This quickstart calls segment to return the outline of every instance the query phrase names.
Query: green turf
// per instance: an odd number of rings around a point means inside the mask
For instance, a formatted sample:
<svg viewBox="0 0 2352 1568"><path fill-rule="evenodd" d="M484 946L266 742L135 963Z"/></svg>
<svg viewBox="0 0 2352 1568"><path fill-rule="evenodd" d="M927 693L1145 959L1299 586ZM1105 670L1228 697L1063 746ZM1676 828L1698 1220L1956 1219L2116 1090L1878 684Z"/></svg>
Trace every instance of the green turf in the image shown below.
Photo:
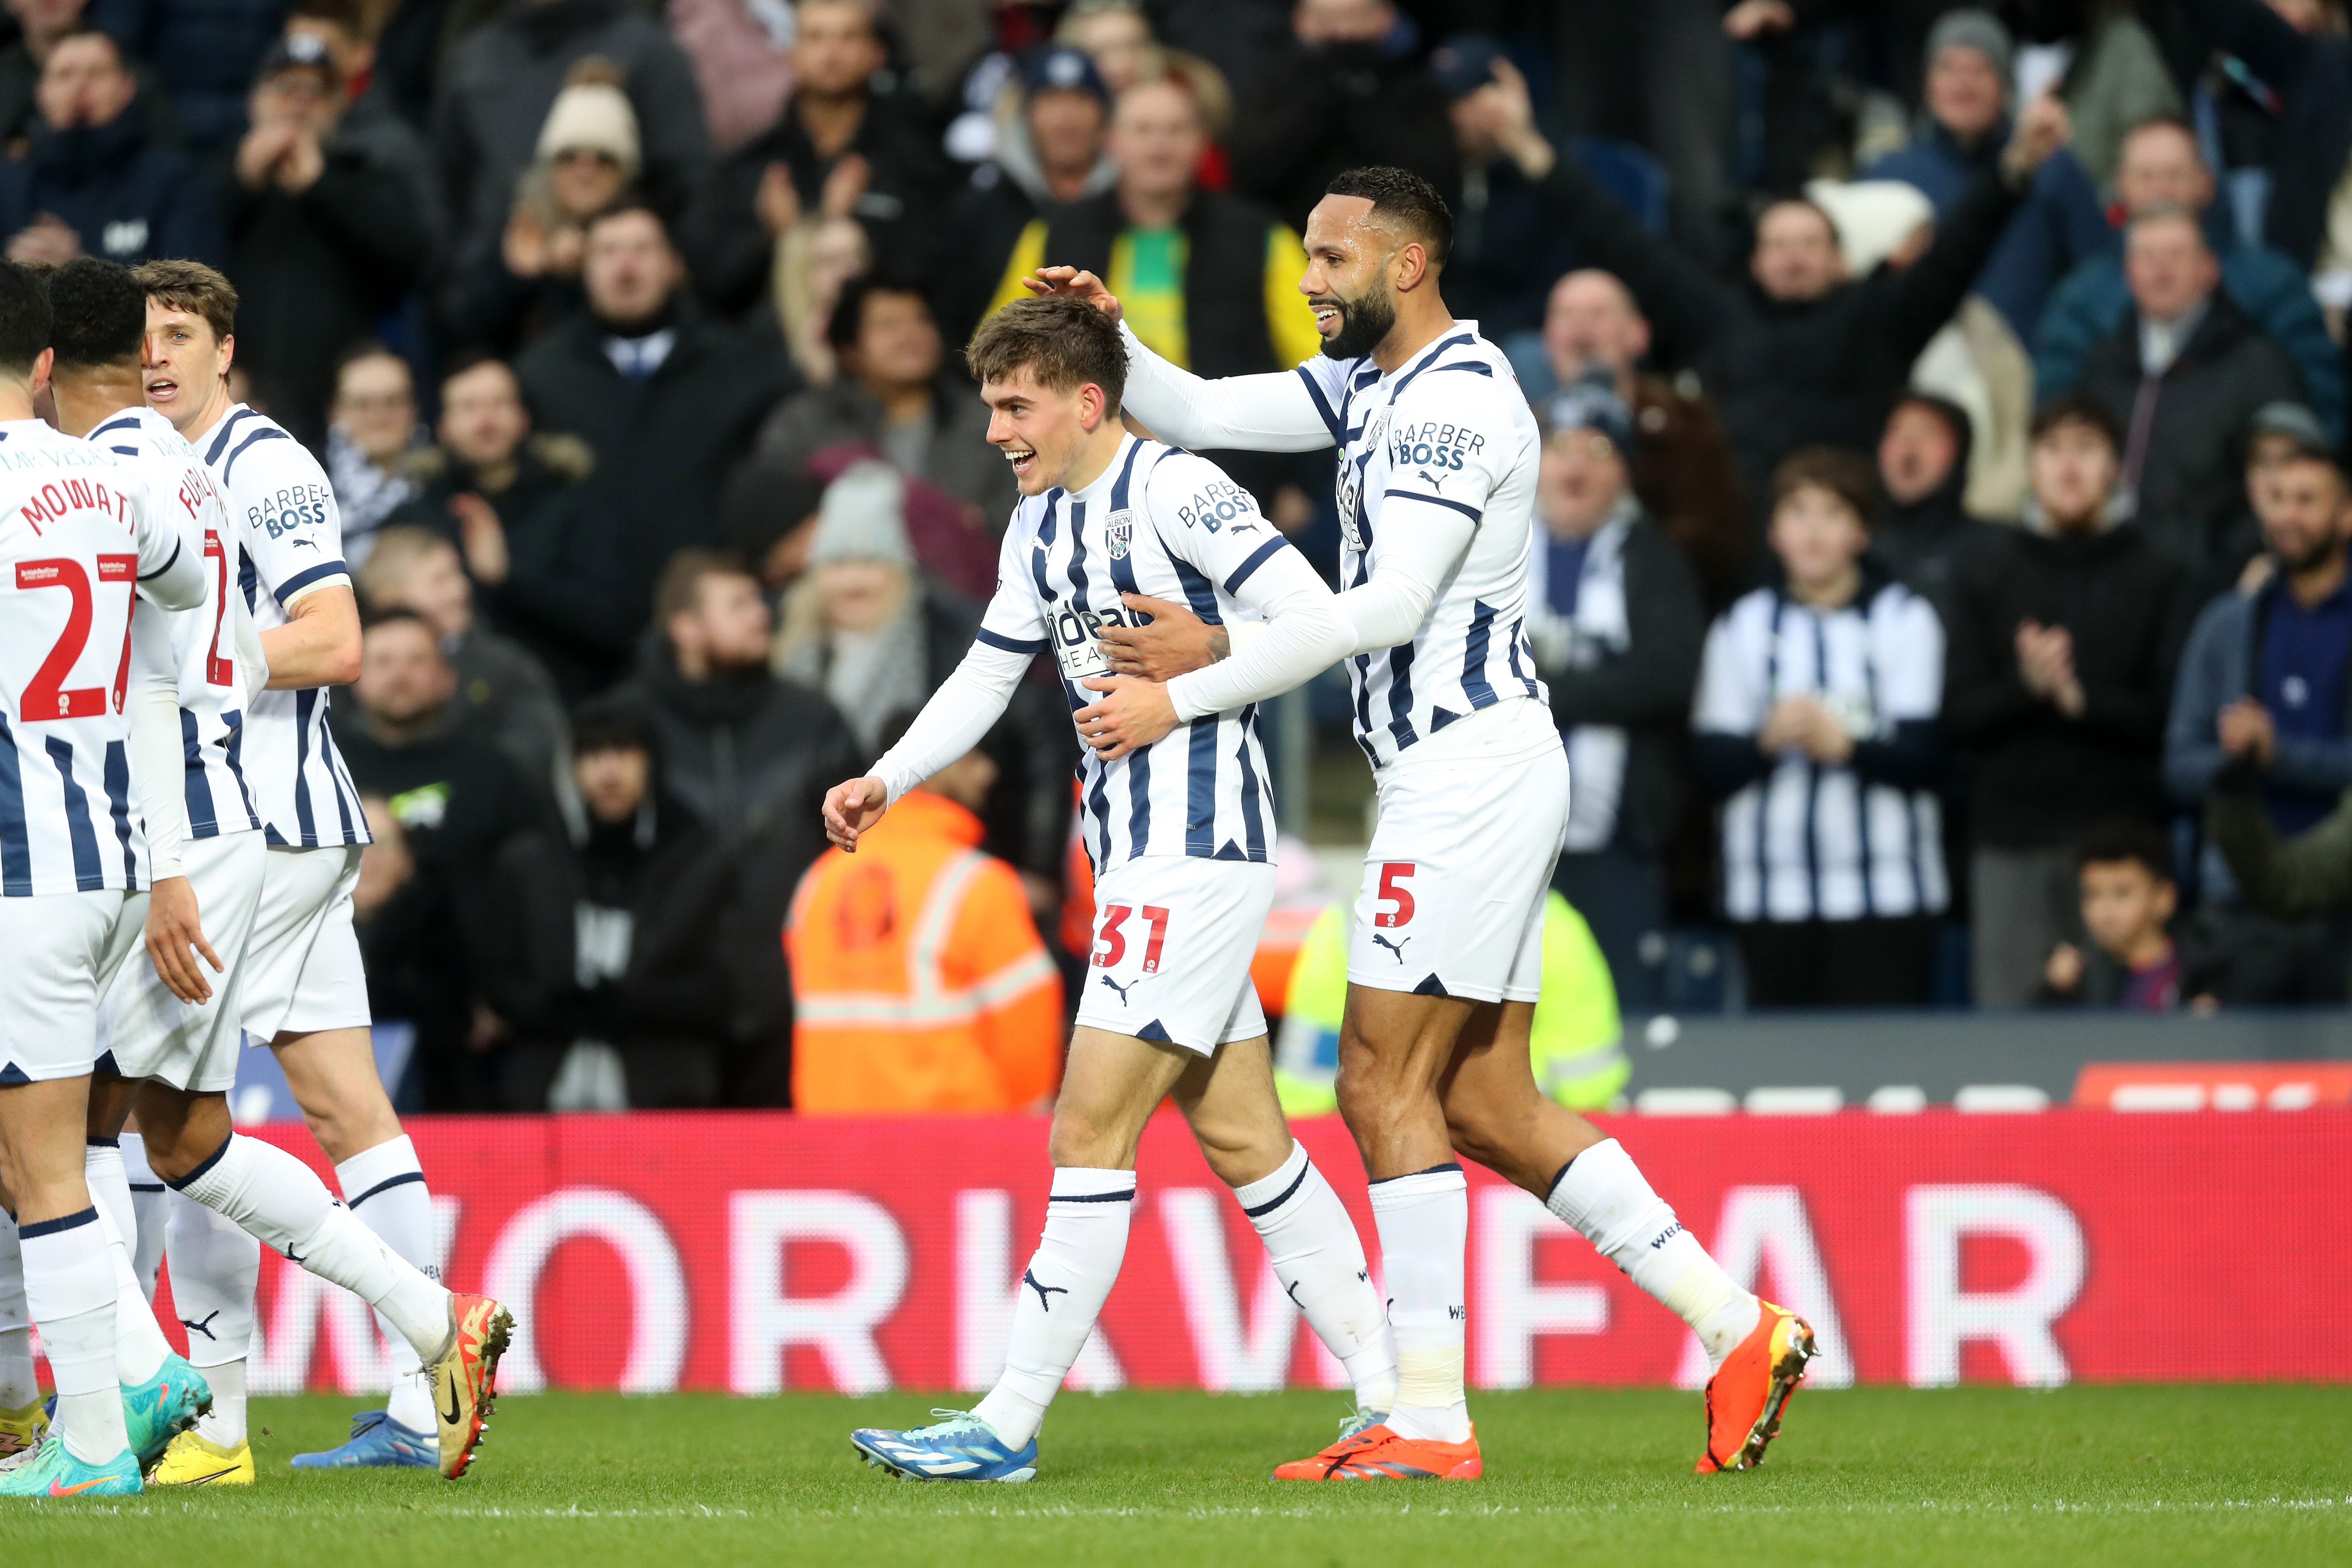
<svg viewBox="0 0 2352 1568"><path fill-rule="evenodd" d="M1552 1564L2053 1563L2346 1563L2352 1561L2352 1392L2329 1387L1809 1392L1759 1472L1696 1479L1696 1396L1653 1392L1547 1391L1476 1399L1487 1479L1453 1485L1279 1485L1263 1472L1325 1440L1339 1412L1334 1395L1066 1394L1053 1413L1040 1480L1023 1487L916 1486L857 1465L845 1437L851 1425L913 1425L934 1400L553 1395L505 1400L475 1476L454 1485L421 1473L290 1473L287 1455L341 1438L350 1400L257 1400L254 1416L263 1484L248 1491L159 1492L124 1504L23 1504L0 1514L0 1563L19 1564L463 1568L626 1562L658 1568L738 1562L792 1568L818 1563L1163 1564Z"/></svg>

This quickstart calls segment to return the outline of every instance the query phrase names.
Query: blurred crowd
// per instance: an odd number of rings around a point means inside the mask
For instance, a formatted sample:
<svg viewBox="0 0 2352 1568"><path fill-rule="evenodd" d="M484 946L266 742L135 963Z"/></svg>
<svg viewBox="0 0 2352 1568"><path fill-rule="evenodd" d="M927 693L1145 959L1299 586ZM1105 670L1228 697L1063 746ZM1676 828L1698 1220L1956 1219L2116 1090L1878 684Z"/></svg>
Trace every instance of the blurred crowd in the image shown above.
<svg viewBox="0 0 2352 1568"><path fill-rule="evenodd" d="M2352 900L2351 490L2341 461L2352 266L2352 45L2341 0L29 0L0 52L0 235L16 258L205 259L239 286L236 389L316 449L331 476L368 617L362 677L335 701L338 733L378 832L359 894L378 1016L416 1025L410 1101L436 1109L768 1104L821 1100L843 1073L794 1057L793 953L835 975L877 952L924 986L944 929L1003 973L1073 972L1092 942L1068 829L1072 733L1045 679L929 797L891 878L818 877L817 796L871 760L969 644L1013 491L956 347L1041 262L1097 270L1153 348L1211 376L1283 370L1318 346L1297 284L1304 216L1337 170L1395 163L1435 180L1458 218L1446 301L1507 349L1545 430L1533 639L1578 782L1559 881L1625 1007L2116 1005L2154 1009L2344 1002ZM934 1040L940 1104L1027 1103L1050 1087L1060 1010L1025 984ZM1214 453L1327 570L1339 550L1328 458ZM987 875L936 885L976 853Z"/></svg>

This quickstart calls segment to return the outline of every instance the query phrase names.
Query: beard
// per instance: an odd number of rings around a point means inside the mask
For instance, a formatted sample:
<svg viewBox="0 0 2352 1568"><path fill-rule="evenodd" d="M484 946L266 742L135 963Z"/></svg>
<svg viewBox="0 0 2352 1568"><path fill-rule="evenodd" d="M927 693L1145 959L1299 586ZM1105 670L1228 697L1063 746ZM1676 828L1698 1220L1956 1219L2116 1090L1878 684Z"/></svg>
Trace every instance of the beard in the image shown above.
<svg viewBox="0 0 2352 1568"><path fill-rule="evenodd" d="M1323 343L1322 353L1336 360L1352 360L1369 355L1395 326L1395 301L1382 290L1377 289L1354 300L1334 294L1330 299L1341 310L1341 328Z"/></svg>

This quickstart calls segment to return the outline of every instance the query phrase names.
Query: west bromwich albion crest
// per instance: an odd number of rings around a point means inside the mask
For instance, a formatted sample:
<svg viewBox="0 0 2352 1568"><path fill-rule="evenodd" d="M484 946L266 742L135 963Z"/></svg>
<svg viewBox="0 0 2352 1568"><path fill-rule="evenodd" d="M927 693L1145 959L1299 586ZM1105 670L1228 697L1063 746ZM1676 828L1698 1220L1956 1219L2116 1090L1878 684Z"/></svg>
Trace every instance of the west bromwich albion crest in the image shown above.
<svg viewBox="0 0 2352 1568"><path fill-rule="evenodd" d="M1108 554L1113 561L1124 559L1129 555L1133 533L1133 510L1124 509L1110 513L1107 521L1107 532L1108 542Z"/></svg>

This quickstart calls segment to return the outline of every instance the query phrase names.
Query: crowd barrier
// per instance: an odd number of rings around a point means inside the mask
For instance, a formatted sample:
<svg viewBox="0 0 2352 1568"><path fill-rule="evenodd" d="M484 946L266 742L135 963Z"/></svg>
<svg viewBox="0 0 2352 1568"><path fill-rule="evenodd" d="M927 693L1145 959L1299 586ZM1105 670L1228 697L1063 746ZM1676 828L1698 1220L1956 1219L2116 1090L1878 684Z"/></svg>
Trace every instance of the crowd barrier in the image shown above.
<svg viewBox="0 0 2352 1568"><path fill-rule="evenodd" d="M2137 1114L2064 1109L2030 1115L1614 1118L1610 1127L1727 1269L1811 1319L1824 1347L1817 1384L2352 1379L2352 1109L2303 1110ZM410 1123L443 1219L448 1280L500 1295L521 1322L501 1385L661 1390L975 1390L993 1381L1023 1266L1043 1218L1048 1179L1042 1118L812 1121L778 1113L417 1119ZM1201 1161L1181 1123L1164 1115L1148 1131L1126 1268L1072 1380L1074 1386L1334 1387L1339 1374L1275 1280L1246 1220ZM1697 1384L1705 1371L1693 1337L1526 1194L1471 1167L1468 1369L1474 1384ZM382 1386L385 1363L370 1317L356 1300L265 1252L255 1390ZM1297 1129L1371 1240L1361 1164L1337 1121ZM271 1124L261 1134L326 1170L299 1124Z"/></svg>

